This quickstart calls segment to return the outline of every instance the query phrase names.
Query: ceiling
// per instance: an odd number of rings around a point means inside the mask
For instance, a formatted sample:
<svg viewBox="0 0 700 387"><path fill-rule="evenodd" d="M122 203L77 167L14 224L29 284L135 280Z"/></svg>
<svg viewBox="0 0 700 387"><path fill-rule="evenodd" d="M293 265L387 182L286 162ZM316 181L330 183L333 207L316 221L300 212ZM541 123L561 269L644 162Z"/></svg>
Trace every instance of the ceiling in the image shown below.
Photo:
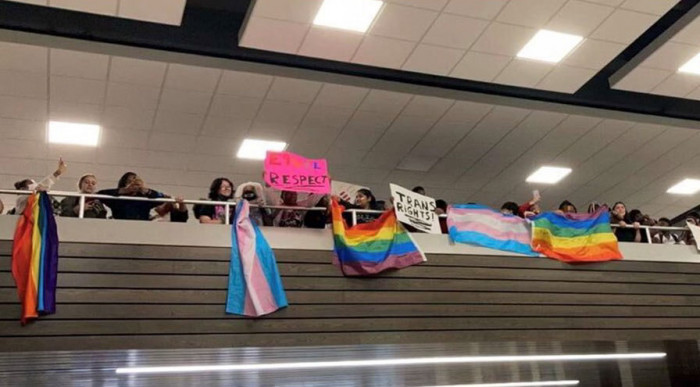
<svg viewBox="0 0 700 387"><path fill-rule="evenodd" d="M98 15L110 16L155 23L174 25L180 25L184 11L186 0L100 0L96 1L74 0L7 0L16 2L81 12Z"/></svg>
<svg viewBox="0 0 700 387"><path fill-rule="evenodd" d="M636 0L489 0L388 0L366 34L313 26L313 20L323 0L257 0L242 33L240 46L252 48L443 76L570 93L574 93L679 1L675 0L640 1ZM518 52L541 28L587 37L574 53L558 64L552 64L515 58Z"/></svg>
<svg viewBox="0 0 700 387"><path fill-rule="evenodd" d="M51 172L59 155L69 161L69 172L56 188L73 190L76 178L88 170L97 174L102 188L113 186L124 171L137 170L153 188L192 198L204 197L211 179L223 175L238 183L260 179L262 164L233 157L243 137L288 141L290 150L306 156L328 158L333 179L367 185L386 198L389 183L425 186L429 195L453 202L479 202L498 207L506 200L525 202L534 188L542 192L545 207L553 208L566 198L582 208L592 200L611 203L620 199L655 216L674 216L698 205L698 196L672 196L664 191L685 177L700 177L699 104L690 100L599 86L646 47L639 42L652 42L698 4L694 1L605 0L593 1L495 1L417 0L389 1L367 36L318 29L309 25L319 0L257 0L245 25L246 0L221 4L214 0L188 0L180 27L149 23L0 1L0 27L69 38L81 45L58 44L64 38L43 40L33 34L4 33L0 56L0 187L10 188L13 182L29 176L36 178ZM547 65L546 71L529 71L544 65L514 58L515 52L541 26L589 36L582 45L559 65ZM104 129L97 149L46 144L46 120L100 123ZM525 184L525 178L543 164L571 167L574 172L557 186ZM212 62L183 60L175 51L219 59ZM437 69L447 63L439 52L456 51L449 71ZM501 57L501 68L484 59L489 56ZM141 47L128 50L101 42ZM45 23L59 15L65 23ZM426 46L431 60L420 59ZM475 66L461 65L476 57ZM399 55L398 46L410 47Z"/></svg>

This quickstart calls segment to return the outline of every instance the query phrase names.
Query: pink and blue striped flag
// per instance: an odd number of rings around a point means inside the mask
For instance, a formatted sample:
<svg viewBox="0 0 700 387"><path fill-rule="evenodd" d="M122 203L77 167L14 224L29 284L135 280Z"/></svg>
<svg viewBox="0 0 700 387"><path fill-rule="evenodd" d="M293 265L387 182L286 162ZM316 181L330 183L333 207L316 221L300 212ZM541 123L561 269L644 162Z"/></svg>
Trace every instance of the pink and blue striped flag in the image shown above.
<svg viewBox="0 0 700 387"><path fill-rule="evenodd" d="M449 236L454 242L472 244L489 248L513 252L533 256L539 255L531 249L531 226L529 221L513 215L505 215L489 207L475 204L468 204L464 205L453 205L448 208L447 221Z"/></svg>
<svg viewBox="0 0 700 387"><path fill-rule="evenodd" d="M229 279L226 309L227 313L256 317L271 313L288 305L281 279L278 270L274 253L255 223L250 217L248 201L242 200L237 204L234 218L232 224L232 248L229 272Z"/></svg>

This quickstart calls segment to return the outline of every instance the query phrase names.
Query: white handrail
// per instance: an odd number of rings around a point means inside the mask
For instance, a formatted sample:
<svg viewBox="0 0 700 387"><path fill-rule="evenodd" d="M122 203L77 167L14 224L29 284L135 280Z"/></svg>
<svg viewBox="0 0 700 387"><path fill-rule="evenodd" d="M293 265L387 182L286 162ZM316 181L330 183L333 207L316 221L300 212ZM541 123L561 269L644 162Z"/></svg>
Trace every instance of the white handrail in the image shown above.
<svg viewBox="0 0 700 387"><path fill-rule="evenodd" d="M117 196L94 194L87 194L78 192L64 191L47 191L48 195L63 197L78 197L80 201L79 218L83 218L84 214L85 198L98 199L138 201L152 201L166 203L173 203L178 202L172 198L149 198L134 196ZM230 224L229 213L230 205L236 205L236 201L223 201L201 200L186 199L182 201L185 204L212 205L221 205L226 207L225 215L226 219L226 224ZM327 211L327 207L305 207L295 206L261 205L251 204L249 205L254 208L262 208L288 210L311 211ZM646 229L648 241L652 239L649 230L674 231L688 231L688 227L676 227L650 226L640 225L639 229ZM384 212L380 210L347 209L343 212L349 212L352 216L352 225L357 224L357 213L376 214L380 214ZM10 190L0 189L0 194L17 195L27 195L32 194L36 191L24 190ZM622 226L612 223L611 228L636 228L629 224ZM447 215L437 215L441 218L445 218Z"/></svg>

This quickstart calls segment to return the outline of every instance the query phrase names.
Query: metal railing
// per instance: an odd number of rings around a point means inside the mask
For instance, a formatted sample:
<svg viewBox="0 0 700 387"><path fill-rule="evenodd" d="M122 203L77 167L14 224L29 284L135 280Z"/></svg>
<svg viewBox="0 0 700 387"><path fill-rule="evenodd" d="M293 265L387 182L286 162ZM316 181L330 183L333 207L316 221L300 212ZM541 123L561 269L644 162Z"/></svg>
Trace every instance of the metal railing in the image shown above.
<svg viewBox="0 0 700 387"><path fill-rule="evenodd" d="M48 195L62 197L79 197L79 207L78 218L84 218L86 199L97 199L158 202L163 203L178 203L179 201L171 197L163 198L149 198L134 196L117 196L94 194L87 194L78 192L62 191L47 191ZM222 201L200 200L185 199L180 202L185 204L200 205L209 205L214 206L219 205L225 207L225 224L230 224L230 207L236 205L236 201ZM677 227L647 226L641 225L637 228L645 232L647 239L647 243L652 244L652 239L651 230L668 231L678 231L689 232L688 227ZM249 204L254 208L262 208L288 210L309 211L327 211L327 207L307 207L291 206L261 205ZM357 225L357 213L376 214L381 214L385 211L375 210L351 209L347 209L343 212L351 213L352 225ZM36 191L22 190L6 190L0 189L0 194L17 195L30 195ZM617 224L611 224L611 228L621 228L636 229L633 225L628 224L624 227ZM441 218L445 218L447 215L437 215Z"/></svg>

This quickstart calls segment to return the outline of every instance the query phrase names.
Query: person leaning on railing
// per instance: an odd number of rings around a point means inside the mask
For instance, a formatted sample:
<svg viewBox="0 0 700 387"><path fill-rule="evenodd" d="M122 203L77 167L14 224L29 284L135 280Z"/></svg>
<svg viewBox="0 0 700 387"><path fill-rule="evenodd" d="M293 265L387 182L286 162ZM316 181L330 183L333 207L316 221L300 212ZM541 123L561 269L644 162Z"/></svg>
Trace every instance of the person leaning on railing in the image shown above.
<svg viewBox="0 0 700 387"><path fill-rule="evenodd" d="M363 188L357 191L354 204L343 200L339 200L340 204L347 209L357 209L368 210L383 211L385 210L385 206L377 201L373 193L368 189ZM356 213L357 224L367 223L379 218L382 214L374 213ZM352 213L346 212L342 215L348 224L352 224ZM337 200L341 198L336 197Z"/></svg>
<svg viewBox="0 0 700 387"><path fill-rule="evenodd" d="M92 198L86 198L85 200L83 216L85 218L96 218L105 219L107 215L107 210L100 200ZM60 215L66 217L79 217L80 209L80 197L66 197L61 202L61 211ZM79 192L86 194L94 194L97 186L97 180L94 174L85 174L79 179L78 184Z"/></svg>
<svg viewBox="0 0 700 387"><path fill-rule="evenodd" d="M221 205L212 205L196 204L193 209L196 218L203 224L225 224L226 218L225 206ZM232 181L224 177L220 177L213 180L209 187L208 199L212 201L226 202L233 199L234 185ZM232 203L229 207L229 219L233 219L233 213L235 210L235 205Z"/></svg>
<svg viewBox="0 0 700 387"><path fill-rule="evenodd" d="M173 208L172 203L162 203L153 201L135 201L104 199L101 201L110 208L114 219L135 220L139 220L146 221L150 220L150 210L155 209L159 216L164 216L170 212ZM170 197L162 193L148 188L142 178L133 172L126 172L120 179L118 183L118 187L114 189L107 189L99 191L98 194L118 197L121 196L133 196L153 199Z"/></svg>

